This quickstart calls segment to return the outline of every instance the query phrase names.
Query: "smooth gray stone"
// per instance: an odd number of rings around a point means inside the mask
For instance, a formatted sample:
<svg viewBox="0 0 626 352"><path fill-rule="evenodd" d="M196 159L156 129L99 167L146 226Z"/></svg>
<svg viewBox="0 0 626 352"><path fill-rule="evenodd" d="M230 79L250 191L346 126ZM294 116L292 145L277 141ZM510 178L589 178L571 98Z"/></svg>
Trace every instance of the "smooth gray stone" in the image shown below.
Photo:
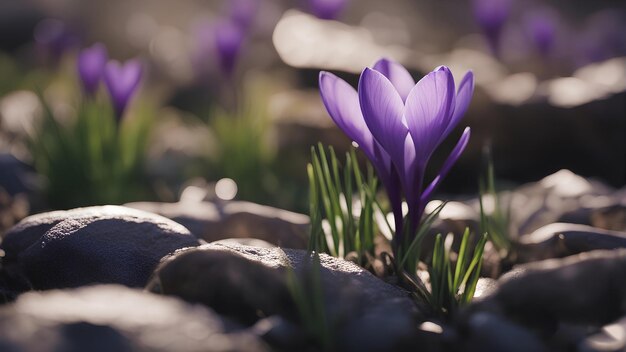
<svg viewBox="0 0 626 352"><path fill-rule="evenodd" d="M0 345L3 351L117 351L176 352L243 351L269 351L264 343L253 334L242 331L229 333L225 327L229 324L212 311L204 307L190 304L172 297L165 297L118 285L97 285L83 288L26 293L20 296L15 303L0 308Z"/></svg>
<svg viewBox="0 0 626 352"><path fill-rule="evenodd" d="M602 249L607 249L626 248L626 233L601 229L585 225L565 223L553 223L540 228L532 233L521 238L516 245L516 252L518 256L518 262L528 262L552 258L560 258L584 252Z"/></svg>
<svg viewBox="0 0 626 352"><path fill-rule="evenodd" d="M160 265L147 288L153 291L176 295L195 302L202 302L216 309L231 305L230 313L235 312L235 308L242 309L240 321L247 322L260 310L265 315L279 314L297 322L296 308L290 296L285 296L287 268L292 267L297 277L302 278L310 273L310 256L305 250L254 247L231 243L214 243L177 252ZM329 322L340 324L331 328L342 351L370 351L389 350L414 337L416 324L422 317L407 292L380 280L354 263L320 254L321 270L320 275L326 316ZM227 269L227 264L237 269Z"/></svg>
<svg viewBox="0 0 626 352"><path fill-rule="evenodd" d="M561 259L552 259L519 266L514 272L503 276L499 281L499 287L495 293L477 304L476 309L486 309L499 311L506 316L536 328L544 328L548 330L559 322L563 322L594 325L604 325L626 314L626 249L609 250L587 252Z"/></svg>
<svg viewBox="0 0 626 352"><path fill-rule="evenodd" d="M5 253L2 263L3 274L23 283L23 288L44 289L75 287L95 283L115 283L137 287L143 287L162 257L178 249L198 245L197 239L183 226L161 216L129 208L117 206L98 206L64 211L58 211L30 216L15 226L7 233L0 246Z"/></svg>
<svg viewBox="0 0 626 352"><path fill-rule="evenodd" d="M276 208L243 201L231 201L215 203L204 201L183 201L175 203L139 202L126 204L126 206L155 213L173 220L185 226L197 237L209 242L231 238L256 238L284 248L292 248L305 249L307 245L309 220L308 216Z"/></svg>

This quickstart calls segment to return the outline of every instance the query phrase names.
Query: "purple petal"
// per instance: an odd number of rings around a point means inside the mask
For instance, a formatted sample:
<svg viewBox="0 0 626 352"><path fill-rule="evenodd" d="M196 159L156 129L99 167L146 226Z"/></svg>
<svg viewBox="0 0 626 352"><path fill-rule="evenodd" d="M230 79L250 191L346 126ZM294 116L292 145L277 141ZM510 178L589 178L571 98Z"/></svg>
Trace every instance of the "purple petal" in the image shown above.
<svg viewBox="0 0 626 352"><path fill-rule="evenodd" d="M221 68L226 75L231 75L234 70L236 62L244 40L245 40L245 32L237 25L228 21L227 22L219 23L215 28L215 43Z"/></svg>
<svg viewBox="0 0 626 352"><path fill-rule="evenodd" d="M50 53L52 60L57 60L70 49L80 44L80 38L78 32L68 24L62 21L54 19L45 19L36 24L34 31L34 38L36 43L42 47L48 55Z"/></svg>
<svg viewBox="0 0 626 352"><path fill-rule="evenodd" d="M366 153L369 157L375 155L374 150L374 139L366 124L360 109L358 95L355 89L343 80L331 73L322 71L319 76L319 81L320 93L324 104L329 114L338 127L352 140L356 142Z"/></svg>
<svg viewBox="0 0 626 352"><path fill-rule="evenodd" d="M512 0L473 0L472 3L474 16L478 24L482 29L485 35L488 40L492 50L497 54L502 29L510 14L512 5Z"/></svg>
<svg viewBox="0 0 626 352"><path fill-rule="evenodd" d="M390 156L374 138L365 123L359 104L359 97L353 87L341 79L329 72L320 72L319 79L320 91L324 105L332 119L345 134L359 145L373 165L387 193L394 214L399 215L400 225L396 224L400 229L402 216L401 207L401 194L399 184L398 175L394 170Z"/></svg>
<svg viewBox="0 0 626 352"><path fill-rule="evenodd" d="M445 177L452 167L456 162L468 144L471 133L471 129L468 127L466 127L462 135L454 148L444 163L439 173L435 178L424 191L421 196L421 203L424 204L429 200L431 196L434 191Z"/></svg>
<svg viewBox="0 0 626 352"><path fill-rule="evenodd" d="M373 67L373 69L381 73L390 80L400 95L403 101L405 101L411 90L415 85L415 81L410 74L401 64L389 59L384 58L377 61Z"/></svg>
<svg viewBox="0 0 626 352"><path fill-rule="evenodd" d="M400 96L390 81L379 72L366 67L360 77L358 90L359 100L364 119L369 129L375 138L387 152L396 166L398 170L402 170L404 163L403 159L405 139L407 135L408 131L402 120L402 114L404 105Z"/></svg>
<svg viewBox="0 0 626 352"><path fill-rule="evenodd" d="M231 0L229 3L230 18L241 28L247 31L253 23L259 10L260 4L260 0Z"/></svg>
<svg viewBox="0 0 626 352"><path fill-rule="evenodd" d="M542 55L548 55L552 48L556 38L557 24L558 20L555 15L554 15L547 10L537 10L528 14L525 18L524 24L530 38Z"/></svg>
<svg viewBox="0 0 626 352"><path fill-rule="evenodd" d="M403 173L401 176L402 185L405 190L405 196L410 209L412 203L418 200L422 185L421 178L423 174L424 167L418 163L415 145L411 136L407 135L405 140L404 157L404 164Z"/></svg>
<svg viewBox="0 0 626 352"><path fill-rule="evenodd" d="M142 73L142 64L138 59L127 61L123 66L117 61L111 61L105 66L104 73L104 80L112 100L112 103L117 117L120 119L128 103L136 91L141 79Z"/></svg>
<svg viewBox="0 0 626 352"><path fill-rule="evenodd" d="M451 110L454 106L455 97L454 84L454 80L449 69L445 67L440 67L427 75L419 81L411 91L407 99L405 115L409 131L415 144L417 154L417 158L421 163L425 164L434 150L442 140L444 133L450 122L451 116Z"/></svg>
<svg viewBox="0 0 626 352"><path fill-rule="evenodd" d="M308 0L308 6L312 14L321 19L330 20L336 19L344 9L347 4L347 0Z"/></svg>
<svg viewBox="0 0 626 352"><path fill-rule="evenodd" d="M82 85L85 92L90 95L94 95L97 89L103 74L104 68L108 59L107 49L103 44L97 43L90 47L81 51L77 60L77 68Z"/></svg>
<svg viewBox="0 0 626 352"><path fill-rule="evenodd" d="M456 127L461 119L464 115L468 108L472 98L474 89L474 77L472 71L468 71L463 78L459 86L459 88L456 94L456 98L454 112L451 119L449 124L444 133L444 138Z"/></svg>

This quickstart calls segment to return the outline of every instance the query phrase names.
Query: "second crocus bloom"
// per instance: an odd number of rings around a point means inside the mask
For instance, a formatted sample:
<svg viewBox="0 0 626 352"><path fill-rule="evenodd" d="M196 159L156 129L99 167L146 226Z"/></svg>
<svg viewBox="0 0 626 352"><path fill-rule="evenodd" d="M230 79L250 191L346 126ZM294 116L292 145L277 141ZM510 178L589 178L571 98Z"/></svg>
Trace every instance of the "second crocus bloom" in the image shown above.
<svg viewBox="0 0 626 352"><path fill-rule="evenodd" d="M141 61L137 59L125 61L124 65L115 60L108 62L104 69L104 81L110 96L114 111L117 119L120 120L129 102L136 92L142 77L142 65Z"/></svg>
<svg viewBox="0 0 626 352"><path fill-rule="evenodd" d="M97 91L101 79L102 79L104 68L108 59L107 49L103 44L98 43L81 51L78 56L77 61L77 68L80 80L82 84L83 91L89 96L94 96Z"/></svg>

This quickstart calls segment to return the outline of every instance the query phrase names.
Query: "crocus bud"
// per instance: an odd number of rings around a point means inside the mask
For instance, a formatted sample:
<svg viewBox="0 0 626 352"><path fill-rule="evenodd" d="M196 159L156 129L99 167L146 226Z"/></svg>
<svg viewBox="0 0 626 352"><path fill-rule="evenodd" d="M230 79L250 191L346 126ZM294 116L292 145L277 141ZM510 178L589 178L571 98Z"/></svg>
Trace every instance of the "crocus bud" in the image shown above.
<svg viewBox="0 0 626 352"><path fill-rule="evenodd" d="M37 24L34 29L34 38L39 48L43 50L43 53L47 56L54 62L58 62L65 53L72 48L78 45L80 41L78 36L69 25L59 20L53 19L44 19Z"/></svg>
<svg viewBox="0 0 626 352"><path fill-rule="evenodd" d="M502 29L509 17L513 0L472 0L474 17L483 31L493 51L497 53Z"/></svg>
<svg viewBox="0 0 626 352"><path fill-rule="evenodd" d="M242 44L245 38L245 34L239 26L229 21L218 23L215 27L215 33L214 31L216 49L221 70L226 76L230 76L233 73Z"/></svg>
<svg viewBox="0 0 626 352"><path fill-rule="evenodd" d="M107 49L103 44L97 43L90 47L85 49L80 52L77 61L77 68L80 80L82 84L84 92L88 95L93 96L96 92L101 79L102 79L103 72L108 59Z"/></svg>
<svg viewBox="0 0 626 352"><path fill-rule="evenodd" d="M104 81L110 95L113 107L118 121L120 120L129 102L134 95L140 82L142 74L142 63L137 59L126 61L123 65L119 62L114 60L107 63L104 69Z"/></svg>
<svg viewBox="0 0 626 352"><path fill-rule="evenodd" d="M308 0L308 6L311 13L317 17L321 19L331 20L337 18L345 8L347 4L347 0Z"/></svg>
<svg viewBox="0 0 626 352"><path fill-rule="evenodd" d="M557 17L551 13L546 11L536 11L528 14L525 18L525 24L526 30L530 39L541 54L545 56L551 52L555 42L557 27Z"/></svg>
<svg viewBox="0 0 626 352"><path fill-rule="evenodd" d="M242 30L247 30L251 27L255 20L260 6L260 0L231 0L229 3L229 15L231 20L239 26Z"/></svg>

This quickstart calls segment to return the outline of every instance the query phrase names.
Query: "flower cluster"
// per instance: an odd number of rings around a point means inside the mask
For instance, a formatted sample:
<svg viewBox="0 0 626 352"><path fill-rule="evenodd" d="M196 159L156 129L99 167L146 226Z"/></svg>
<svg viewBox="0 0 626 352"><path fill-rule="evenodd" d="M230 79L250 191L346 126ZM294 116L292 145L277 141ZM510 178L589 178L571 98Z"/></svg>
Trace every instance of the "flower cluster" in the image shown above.
<svg viewBox="0 0 626 352"><path fill-rule="evenodd" d="M108 54L106 48L103 44L98 43L81 51L78 57L77 68L80 80L84 91L88 96L93 97L97 92L100 81L104 81L104 83L110 96L113 108L118 121L121 119L128 104L136 92L142 77L142 63L137 59L129 60L123 64L115 60L108 60Z"/></svg>
<svg viewBox="0 0 626 352"><path fill-rule="evenodd" d="M424 188L424 176L427 165L434 151L457 125L467 109L473 93L474 85L473 75L471 71L464 76L457 91L451 71L445 66L438 67L416 83L406 69L398 63L388 59L381 59L371 68L365 68L360 77L357 91L347 83L331 73L321 72L319 78L321 96L328 112L337 125L361 148L372 163L387 192L395 220L394 249L410 242L415 235L426 204L437 187L457 160L467 145L470 135L470 127L466 128L436 177ZM408 205L408 215L405 220L402 211L402 201L404 197Z"/></svg>

